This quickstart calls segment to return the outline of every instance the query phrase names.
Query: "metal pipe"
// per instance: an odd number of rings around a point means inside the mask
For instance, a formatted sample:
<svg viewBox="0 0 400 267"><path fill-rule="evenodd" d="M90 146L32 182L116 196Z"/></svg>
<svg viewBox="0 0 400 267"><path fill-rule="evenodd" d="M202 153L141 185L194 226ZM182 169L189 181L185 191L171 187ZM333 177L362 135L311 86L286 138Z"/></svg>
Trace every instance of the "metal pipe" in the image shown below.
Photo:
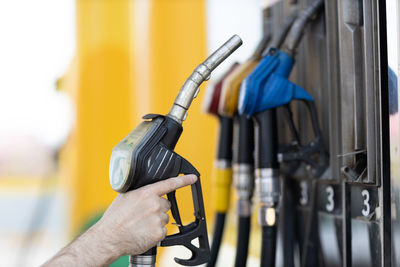
<svg viewBox="0 0 400 267"><path fill-rule="evenodd" d="M283 46L283 50L289 54L289 55L294 56L295 51L303 35L303 32L306 25L321 9L323 7L324 1L322 0L316 0L305 10L302 13L296 20L291 28L291 29L288 36L287 37Z"/></svg>
<svg viewBox="0 0 400 267"><path fill-rule="evenodd" d="M129 267L155 267L157 251L157 247L153 247L144 253L140 255L130 255L129 260Z"/></svg>
<svg viewBox="0 0 400 267"><path fill-rule="evenodd" d="M284 23L277 35L273 38L271 45L271 47L278 48L280 48L282 45L286 37L292 26L298 15L297 12L294 12ZM269 49L267 49L268 50L265 50L263 55L264 57L266 52L267 53Z"/></svg>
<svg viewBox="0 0 400 267"><path fill-rule="evenodd" d="M167 116L170 117L176 121L181 124L185 120L187 115L187 111L193 100L197 95L199 91L199 87L204 81L209 79L211 72L223 61L230 55L239 47L241 46L242 42L241 37L234 35L211 55L207 58L204 62L197 66L193 72L185 82L181 88Z"/></svg>

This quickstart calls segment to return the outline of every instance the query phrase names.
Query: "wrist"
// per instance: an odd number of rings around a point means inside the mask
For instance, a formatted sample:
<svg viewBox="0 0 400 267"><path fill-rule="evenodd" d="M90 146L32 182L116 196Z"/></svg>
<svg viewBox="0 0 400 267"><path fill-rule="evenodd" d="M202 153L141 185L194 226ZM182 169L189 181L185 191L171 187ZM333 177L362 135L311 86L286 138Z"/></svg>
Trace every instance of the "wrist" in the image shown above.
<svg viewBox="0 0 400 267"><path fill-rule="evenodd" d="M107 232L105 228L103 231L101 224L97 223L66 247L60 251L50 260L43 264L43 266L108 266L123 254L114 246L113 240Z"/></svg>
<svg viewBox="0 0 400 267"><path fill-rule="evenodd" d="M101 223L97 223L90 228L84 235L87 235L87 237L83 239L87 242L86 247L91 249L87 252L92 255L96 255L94 260L91 264L98 262L103 266L103 262L107 266L113 262L121 256L122 256L122 253L113 239L109 231L102 226Z"/></svg>

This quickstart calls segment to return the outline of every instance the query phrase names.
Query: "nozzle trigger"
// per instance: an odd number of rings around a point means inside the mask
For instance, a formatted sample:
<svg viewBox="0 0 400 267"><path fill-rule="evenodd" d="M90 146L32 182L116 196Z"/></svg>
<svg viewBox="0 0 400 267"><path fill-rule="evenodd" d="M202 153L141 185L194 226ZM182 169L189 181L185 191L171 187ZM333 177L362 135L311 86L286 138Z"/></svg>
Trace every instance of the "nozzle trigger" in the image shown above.
<svg viewBox="0 0 400 267"><path fill-rule="evenodd" d="M162 246L182 245L191 251L192 255L189 259L183 259L175 258L174 260L181 265L192 266L199 265L207 262L210 257L210 249L208 241L204 207L200 179L200 174L188 161L181 157L181 162L179 174L194 174L199 177L196 183L192 184L191 187L195 220L187 225L182 225L182 224L174 192L167 194L168 199L171 201L171 212L177 224L181 224L179 228L179 233L167 236L161 243ZM199 246L192 245L192 241L197 238L199 242Z"/></svg>
<svg viewBox="0 0 400 267"><path fill-rule="evenodd" d="M314 101L304 100L300 100L305 104L308 111L313 129L314 135L314 139L309 143L305 145L300 144L299 136L296 128L294 124L289 104L284 106L287 112L287 117L289 121L289 125L292 135L294 139L292 144L282 148L278 155L280 162L303 162L312 166L313 172L314 177L320 177L328 167L328 155L325 150L324 147L321 130L319 125L317 113ZM316 156L318 156L316 160Z"/></svg>
<svg viewBox="0 0 400 267"><path fill-rule="evenodd" d="M176 194L175 196L176 191L174 191L172 192L167 194L167 197L171 204L171 213L175 221L176 225L181 226L182 226L182 223L178 207L176 199Z"/></svg>

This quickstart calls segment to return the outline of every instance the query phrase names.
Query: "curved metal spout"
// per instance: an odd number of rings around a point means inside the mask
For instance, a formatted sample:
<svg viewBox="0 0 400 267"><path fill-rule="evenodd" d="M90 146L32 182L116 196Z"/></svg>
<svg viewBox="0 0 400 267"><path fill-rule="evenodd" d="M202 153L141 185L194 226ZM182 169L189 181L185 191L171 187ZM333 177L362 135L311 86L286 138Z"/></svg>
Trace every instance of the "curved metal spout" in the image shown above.
<svg viewBox="0 0 400 267"><path fill-rule="evenodd" d="M199 91L199 87L204 81L209 79L211 73L215 68L238 48L242 43L241 37L234 35L226 42L212 54L202 63L198 65L190 76L185 82L181 88L168 114L167 115L176 121L181 124L185 120L187 115L187 111L191 104L193 100L197 95Z"/></svg>

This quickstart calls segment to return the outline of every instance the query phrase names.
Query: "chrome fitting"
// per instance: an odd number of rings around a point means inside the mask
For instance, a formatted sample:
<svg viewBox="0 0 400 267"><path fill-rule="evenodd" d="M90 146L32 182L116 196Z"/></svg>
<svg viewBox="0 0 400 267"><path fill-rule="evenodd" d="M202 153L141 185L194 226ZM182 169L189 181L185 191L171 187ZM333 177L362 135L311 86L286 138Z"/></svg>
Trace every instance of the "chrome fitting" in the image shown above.
<svg viewBox="0 0 400 267"><path fill-rule="evenodd" d="M217 169L230 169L232 166L232 164L230 160L223 159L219 159L215 161L214 164Z"/></svg>
<svg viewBox="0 0 400 267"><path fill-rule="evenodd" d="M156 257L156 255L131 255L129 259L129 263L130 261L129 267L155 267Z"/></svg>
<svg viewBox="0 0 400 267"><path fill-rule="evenodd" d="M239 199L236 204L237 214L241 217L250 217L252 212L252 203L251 199Z"/></svg>
<svg viewBox="0 0 400 267"><path fill-rule="evenodd" d="M239 198L237 202L237 213L241 216L250 216L251 214L252 199L254 187L254 170L251 164L233 164L233 174L234 186L236 190L237 194Z"/></svg>
<svg viewBox="0 0 400 267"><path fill-rule="evenodd" d="M260 226L272 226L276 224L277 220L277 215L276 208L263 205L261 205L259 209L258 218L258 222Z"/></svg>
<svg viewBox="0 0 400 267"><path fill-rule="evenodd" d="M279 200L280 193L279 178L279 172L277 169L267 168L263 168L261 169L256 169L256 181L255 179L256 187L256 195L259 202L262 206L275 207Z"/></svg>

